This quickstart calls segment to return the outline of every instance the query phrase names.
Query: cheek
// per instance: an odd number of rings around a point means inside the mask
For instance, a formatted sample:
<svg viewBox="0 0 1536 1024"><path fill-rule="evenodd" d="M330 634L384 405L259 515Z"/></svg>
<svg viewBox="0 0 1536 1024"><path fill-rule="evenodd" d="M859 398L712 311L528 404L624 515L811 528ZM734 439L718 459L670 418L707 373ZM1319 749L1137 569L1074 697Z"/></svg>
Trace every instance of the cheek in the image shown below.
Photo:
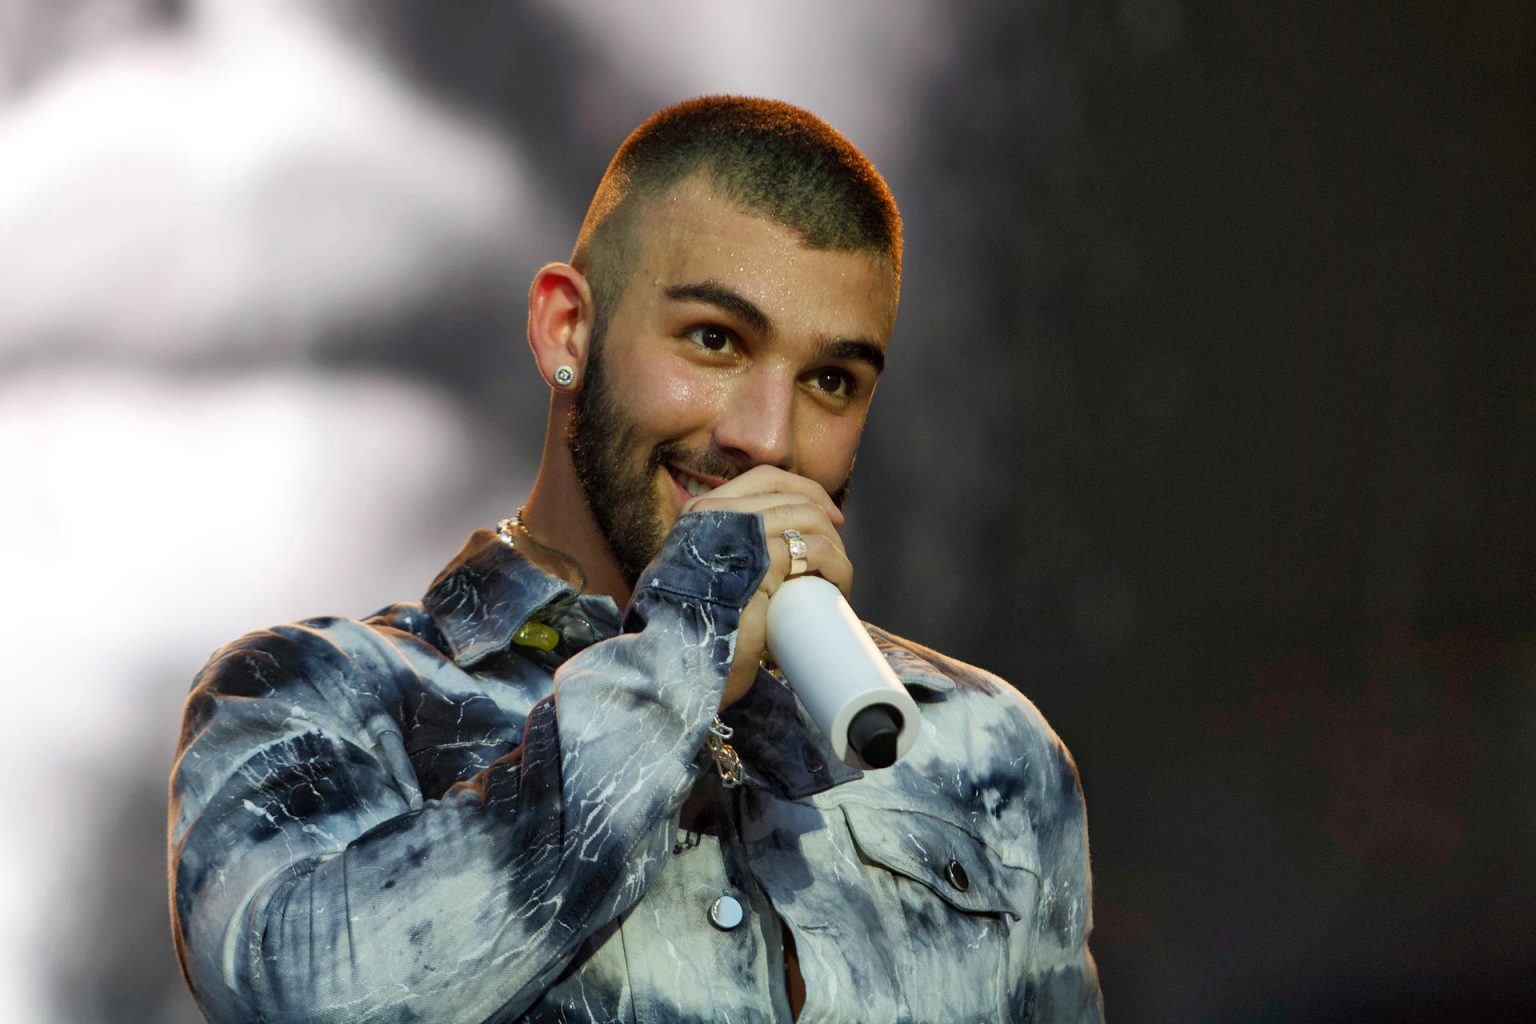
<svg viewBox="0 0 1536 1024"><path fill-rule="evenodd" d="M805 427L797 441L797 448L801 454L800 473L817 481L831 491L845 482L852 468L862 433L863 418L841 417L814 420Z"/></svg>
<svg viewBox="0 0 1536 1024"><path fill-rule="evenodd" d="M709 418L711 412L725 399L726 393L721 381L695 373L682 361L659 361L638 367L625 379L623 398L633 409L638 420L651 425L663 433L675 434Z"/></svg>

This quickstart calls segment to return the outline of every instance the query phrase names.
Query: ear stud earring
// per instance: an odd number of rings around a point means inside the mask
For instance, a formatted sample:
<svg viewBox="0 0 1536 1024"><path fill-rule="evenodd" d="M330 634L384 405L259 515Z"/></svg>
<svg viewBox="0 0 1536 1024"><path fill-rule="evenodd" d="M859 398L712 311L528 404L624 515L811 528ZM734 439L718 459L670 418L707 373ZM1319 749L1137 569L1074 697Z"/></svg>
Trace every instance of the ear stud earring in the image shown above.
<svg viewBox="0 0 1536 1024"><path fill-rule="evenodd" d="M553 376L555 384L561 388L569 387L575 380L575 372L574 368L568 365L562 365L555 369Z"/></svg>

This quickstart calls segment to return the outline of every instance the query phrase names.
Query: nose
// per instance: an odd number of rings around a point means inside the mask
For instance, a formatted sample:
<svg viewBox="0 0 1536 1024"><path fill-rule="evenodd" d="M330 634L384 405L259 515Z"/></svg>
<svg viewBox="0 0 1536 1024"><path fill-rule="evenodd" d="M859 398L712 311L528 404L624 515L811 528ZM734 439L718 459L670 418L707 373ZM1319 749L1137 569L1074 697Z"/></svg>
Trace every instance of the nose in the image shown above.
<svg viewBox="0 0 1536 1024"><path fill-rule="evenodd" d="M713 431L714 446L736 462L739 472L765 464L792 470L795 456L794 442L795 382L764 370L748 374L727 398Z"/></svg>

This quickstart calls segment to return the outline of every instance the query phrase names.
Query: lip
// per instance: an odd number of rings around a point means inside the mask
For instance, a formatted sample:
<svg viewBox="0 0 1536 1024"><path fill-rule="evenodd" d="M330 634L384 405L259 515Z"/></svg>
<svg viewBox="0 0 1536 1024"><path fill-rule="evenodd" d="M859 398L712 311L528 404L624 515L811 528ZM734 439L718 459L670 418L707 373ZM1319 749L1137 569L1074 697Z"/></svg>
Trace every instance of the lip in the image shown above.
<svg viewBox="0 0 1536 1024"><path fill-rule="evenodd" d="M696 473L668 463L665 467L671 483L679 498L679 506L695 497L688 492L685 481L690 480L696 481L711 489L718 487L725 482L723 479Z"/></svg>

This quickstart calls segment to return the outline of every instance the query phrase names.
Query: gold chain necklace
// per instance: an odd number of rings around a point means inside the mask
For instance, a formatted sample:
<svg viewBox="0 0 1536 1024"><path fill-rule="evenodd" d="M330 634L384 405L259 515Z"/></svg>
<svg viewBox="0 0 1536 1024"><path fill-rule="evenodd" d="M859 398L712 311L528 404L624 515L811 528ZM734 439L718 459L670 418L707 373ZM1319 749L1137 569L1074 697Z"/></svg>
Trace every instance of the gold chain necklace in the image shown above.
<svg viewBox="0 0 1536 1024"><path fill-rule="evenodd" d="M576 577L575 587L578 596L584 593L587 585L587 578L581 563L572 556L540 541L529 530L524 519L525 507L519 507L513 515L498 521L497 532L500 539L510 547L516 548L514 534L520 534L522 538L541 550L553 555L575 570Z"/></svg>

